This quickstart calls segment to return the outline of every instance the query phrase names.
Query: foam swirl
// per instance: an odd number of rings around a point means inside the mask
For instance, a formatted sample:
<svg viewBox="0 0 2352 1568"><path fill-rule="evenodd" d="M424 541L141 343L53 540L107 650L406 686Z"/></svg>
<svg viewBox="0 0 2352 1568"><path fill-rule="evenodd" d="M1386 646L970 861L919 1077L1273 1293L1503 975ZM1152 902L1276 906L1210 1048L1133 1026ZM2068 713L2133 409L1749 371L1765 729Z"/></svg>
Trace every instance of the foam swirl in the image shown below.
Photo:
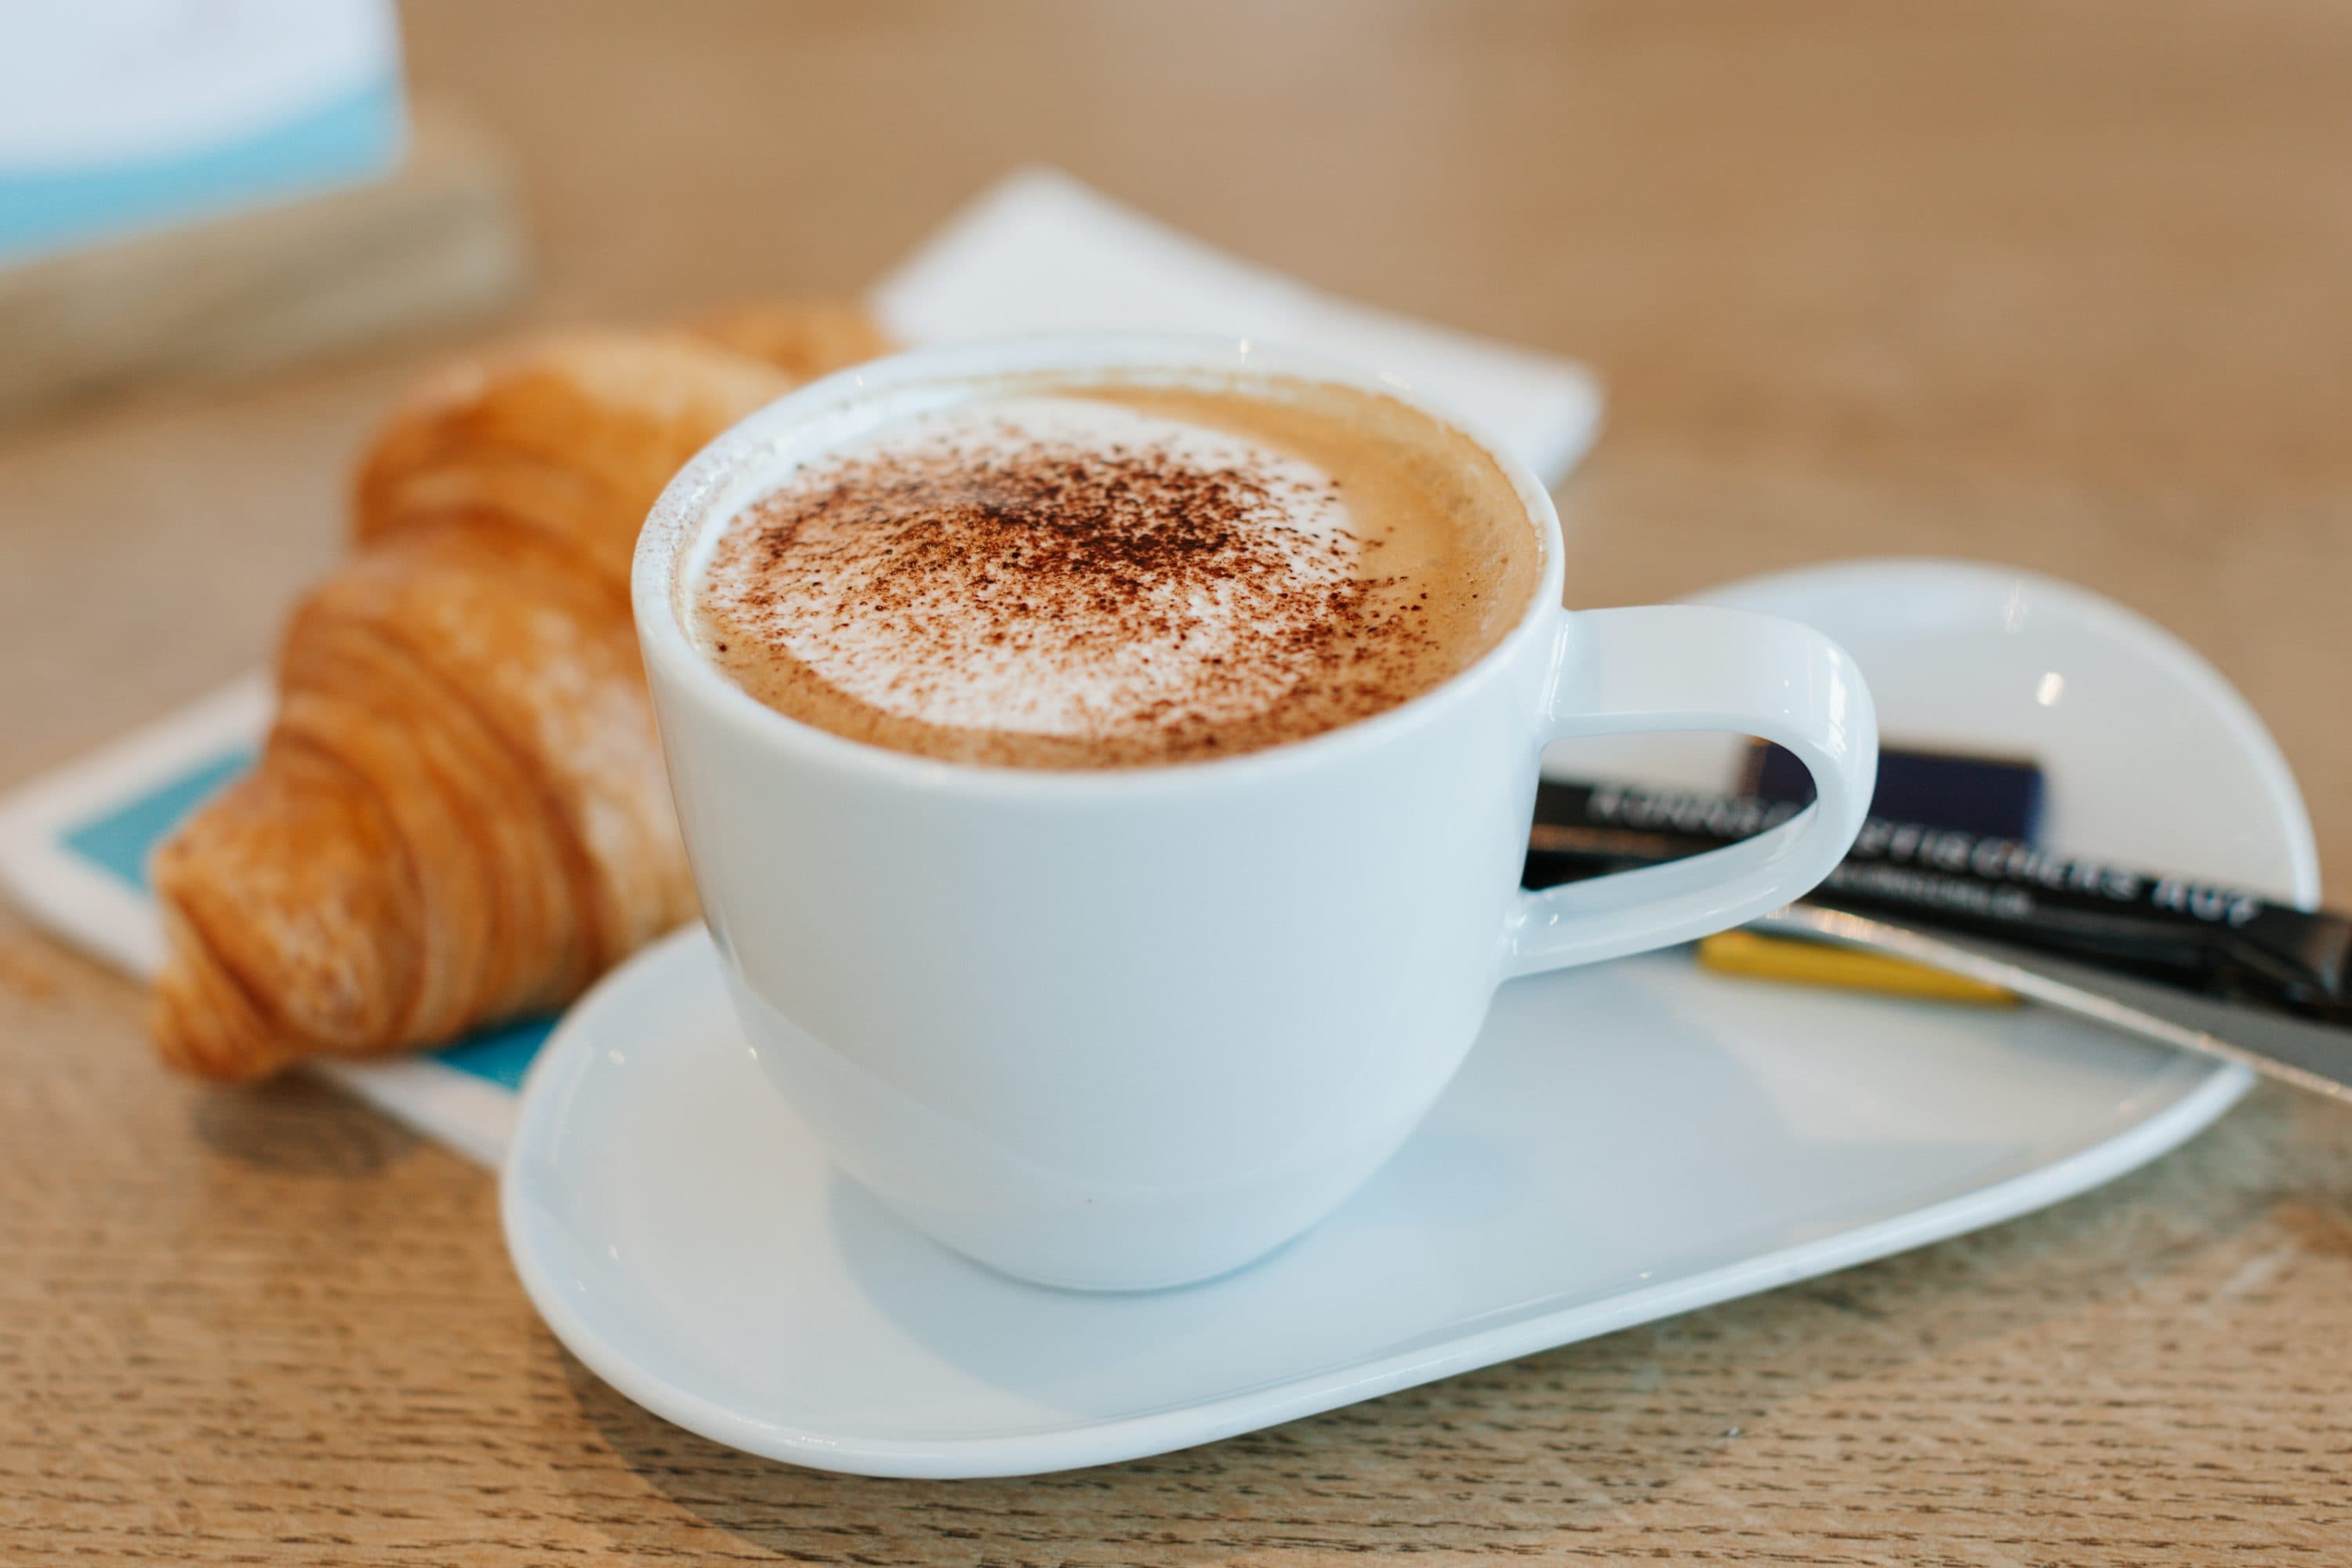
<svg viewBox="0 0 2352 1568"><path fill-rule="evenodd" d="M845 738L939 759L1035 768L1130 767L1211 760L1297 741L1396 708L1468 666L1518 622L1543 568L1538 540L1508 478L1472 438L1400 401L1350 386L1274 377L1177 386L1040 378L973 387L969 396L886 422L788 472L711 537L686 583L697 646L736 685L778 711Z"/></svg>
<svg viewBox="0 0 2352 1568"><path fill-rule="evenodd" d="M1305 460L1228 432L1076 396L1033 395L968 404L897 422L798 472L721 543L705 578L708 602L743 631L783 650L836 691L887 713L936 726L1071 738L1225 724L1265 710L1332 656L1331 639L1349 625L1360 591L1347 506L1333 479Z"/></svg>

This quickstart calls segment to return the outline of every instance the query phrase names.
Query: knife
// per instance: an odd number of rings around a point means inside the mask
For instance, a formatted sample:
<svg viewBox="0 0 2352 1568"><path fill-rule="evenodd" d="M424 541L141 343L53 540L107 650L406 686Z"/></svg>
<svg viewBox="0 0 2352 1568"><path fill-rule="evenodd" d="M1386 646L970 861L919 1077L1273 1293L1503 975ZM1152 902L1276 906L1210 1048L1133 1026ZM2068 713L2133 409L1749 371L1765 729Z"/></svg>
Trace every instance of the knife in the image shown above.
<svg viewBox="0 0 2352 1568"><path fill-rule="evenodd" d="M2204 995L2118 971L1973 933L1926 929L1872 915L1800 901L1755 921L1752 929L1872 951L1993 984L2086 1020L2217 1059L2240 1064L2299 1088L2352 1103L2352 1030L2242 1002Z"/></svg>

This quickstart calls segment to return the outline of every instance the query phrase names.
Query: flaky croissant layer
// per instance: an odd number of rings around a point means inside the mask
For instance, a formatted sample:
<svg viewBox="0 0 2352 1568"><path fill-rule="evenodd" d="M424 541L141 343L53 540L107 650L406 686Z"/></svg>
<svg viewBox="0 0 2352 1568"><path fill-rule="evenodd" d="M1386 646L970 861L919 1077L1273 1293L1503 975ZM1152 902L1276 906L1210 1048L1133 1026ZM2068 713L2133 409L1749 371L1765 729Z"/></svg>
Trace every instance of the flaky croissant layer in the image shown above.
<svg viewBox="0 0 2352 1568"><path fill-rule="evenodd" d="M312 1054L361 1057L444 1041L484 1024L562 1005L616 960L690 916L694 900L671 809L626 598L629 553L646 513L672 473L720 430L794 384L775 366L684 333L575 334L459 368L427 385L394 415L361 467L355 507L359 551L301 601L278 660L279 711L257 768L194 816L159 851L152 870L170 946L154 994L153 1035L167 1062L212 1079L257 1079Z"/></svg>

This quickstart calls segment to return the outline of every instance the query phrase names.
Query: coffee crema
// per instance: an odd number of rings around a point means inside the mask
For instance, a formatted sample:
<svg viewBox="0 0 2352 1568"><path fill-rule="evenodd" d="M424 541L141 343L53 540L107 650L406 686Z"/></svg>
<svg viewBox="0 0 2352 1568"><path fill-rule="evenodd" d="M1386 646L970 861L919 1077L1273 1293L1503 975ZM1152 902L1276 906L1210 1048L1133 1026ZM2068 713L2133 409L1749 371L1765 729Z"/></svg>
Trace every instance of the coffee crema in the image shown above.
<svg viewBox="0 0 2352 1568"><path fill-rule="evenodd" d="M1444 682L1496 646L1519 619L1540 576L1540 542L1507 476L1477 443L1444 423L1380 394L1299 379L1253 376L1200 387L1041 377L992 382L966 399L892 420L803 464L725 525L689 581L692 633L704 657L756 699L790 717L851 739L933 758L1049 770L1125 767L1211 760L1304 739L1391 709Z"/></svg>

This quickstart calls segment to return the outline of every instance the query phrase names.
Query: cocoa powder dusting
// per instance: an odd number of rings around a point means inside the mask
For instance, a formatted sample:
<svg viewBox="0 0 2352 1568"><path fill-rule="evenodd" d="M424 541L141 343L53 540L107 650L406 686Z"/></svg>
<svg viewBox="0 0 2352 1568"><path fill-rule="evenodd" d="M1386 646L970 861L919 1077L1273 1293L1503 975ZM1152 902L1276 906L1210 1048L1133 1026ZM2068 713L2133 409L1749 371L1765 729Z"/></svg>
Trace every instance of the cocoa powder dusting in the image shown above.
<svg viewBox="0 0 2352 1568"><path fill-rule="evenodd" d="M1299 527L1307 516L1345 518L1335 478L1299 479L1300 465L1213 462L1146 444L1088 447L1027 441L1008 426L1002 441L824 460L742 514L716 545L701 595L708 647L727 672L765 701L840 733L929 754L1049 766L1129 765L1224 756L1323 731L1392 706L1428 685L1433 653L1427 586L1381 573L1382 538L1360 538L1346 525ZM993 691L1035 691L1033 708L948 725L914 717L947 711L983 675ZM864 672L863 701L819 676L844 668Z"/></svg>

